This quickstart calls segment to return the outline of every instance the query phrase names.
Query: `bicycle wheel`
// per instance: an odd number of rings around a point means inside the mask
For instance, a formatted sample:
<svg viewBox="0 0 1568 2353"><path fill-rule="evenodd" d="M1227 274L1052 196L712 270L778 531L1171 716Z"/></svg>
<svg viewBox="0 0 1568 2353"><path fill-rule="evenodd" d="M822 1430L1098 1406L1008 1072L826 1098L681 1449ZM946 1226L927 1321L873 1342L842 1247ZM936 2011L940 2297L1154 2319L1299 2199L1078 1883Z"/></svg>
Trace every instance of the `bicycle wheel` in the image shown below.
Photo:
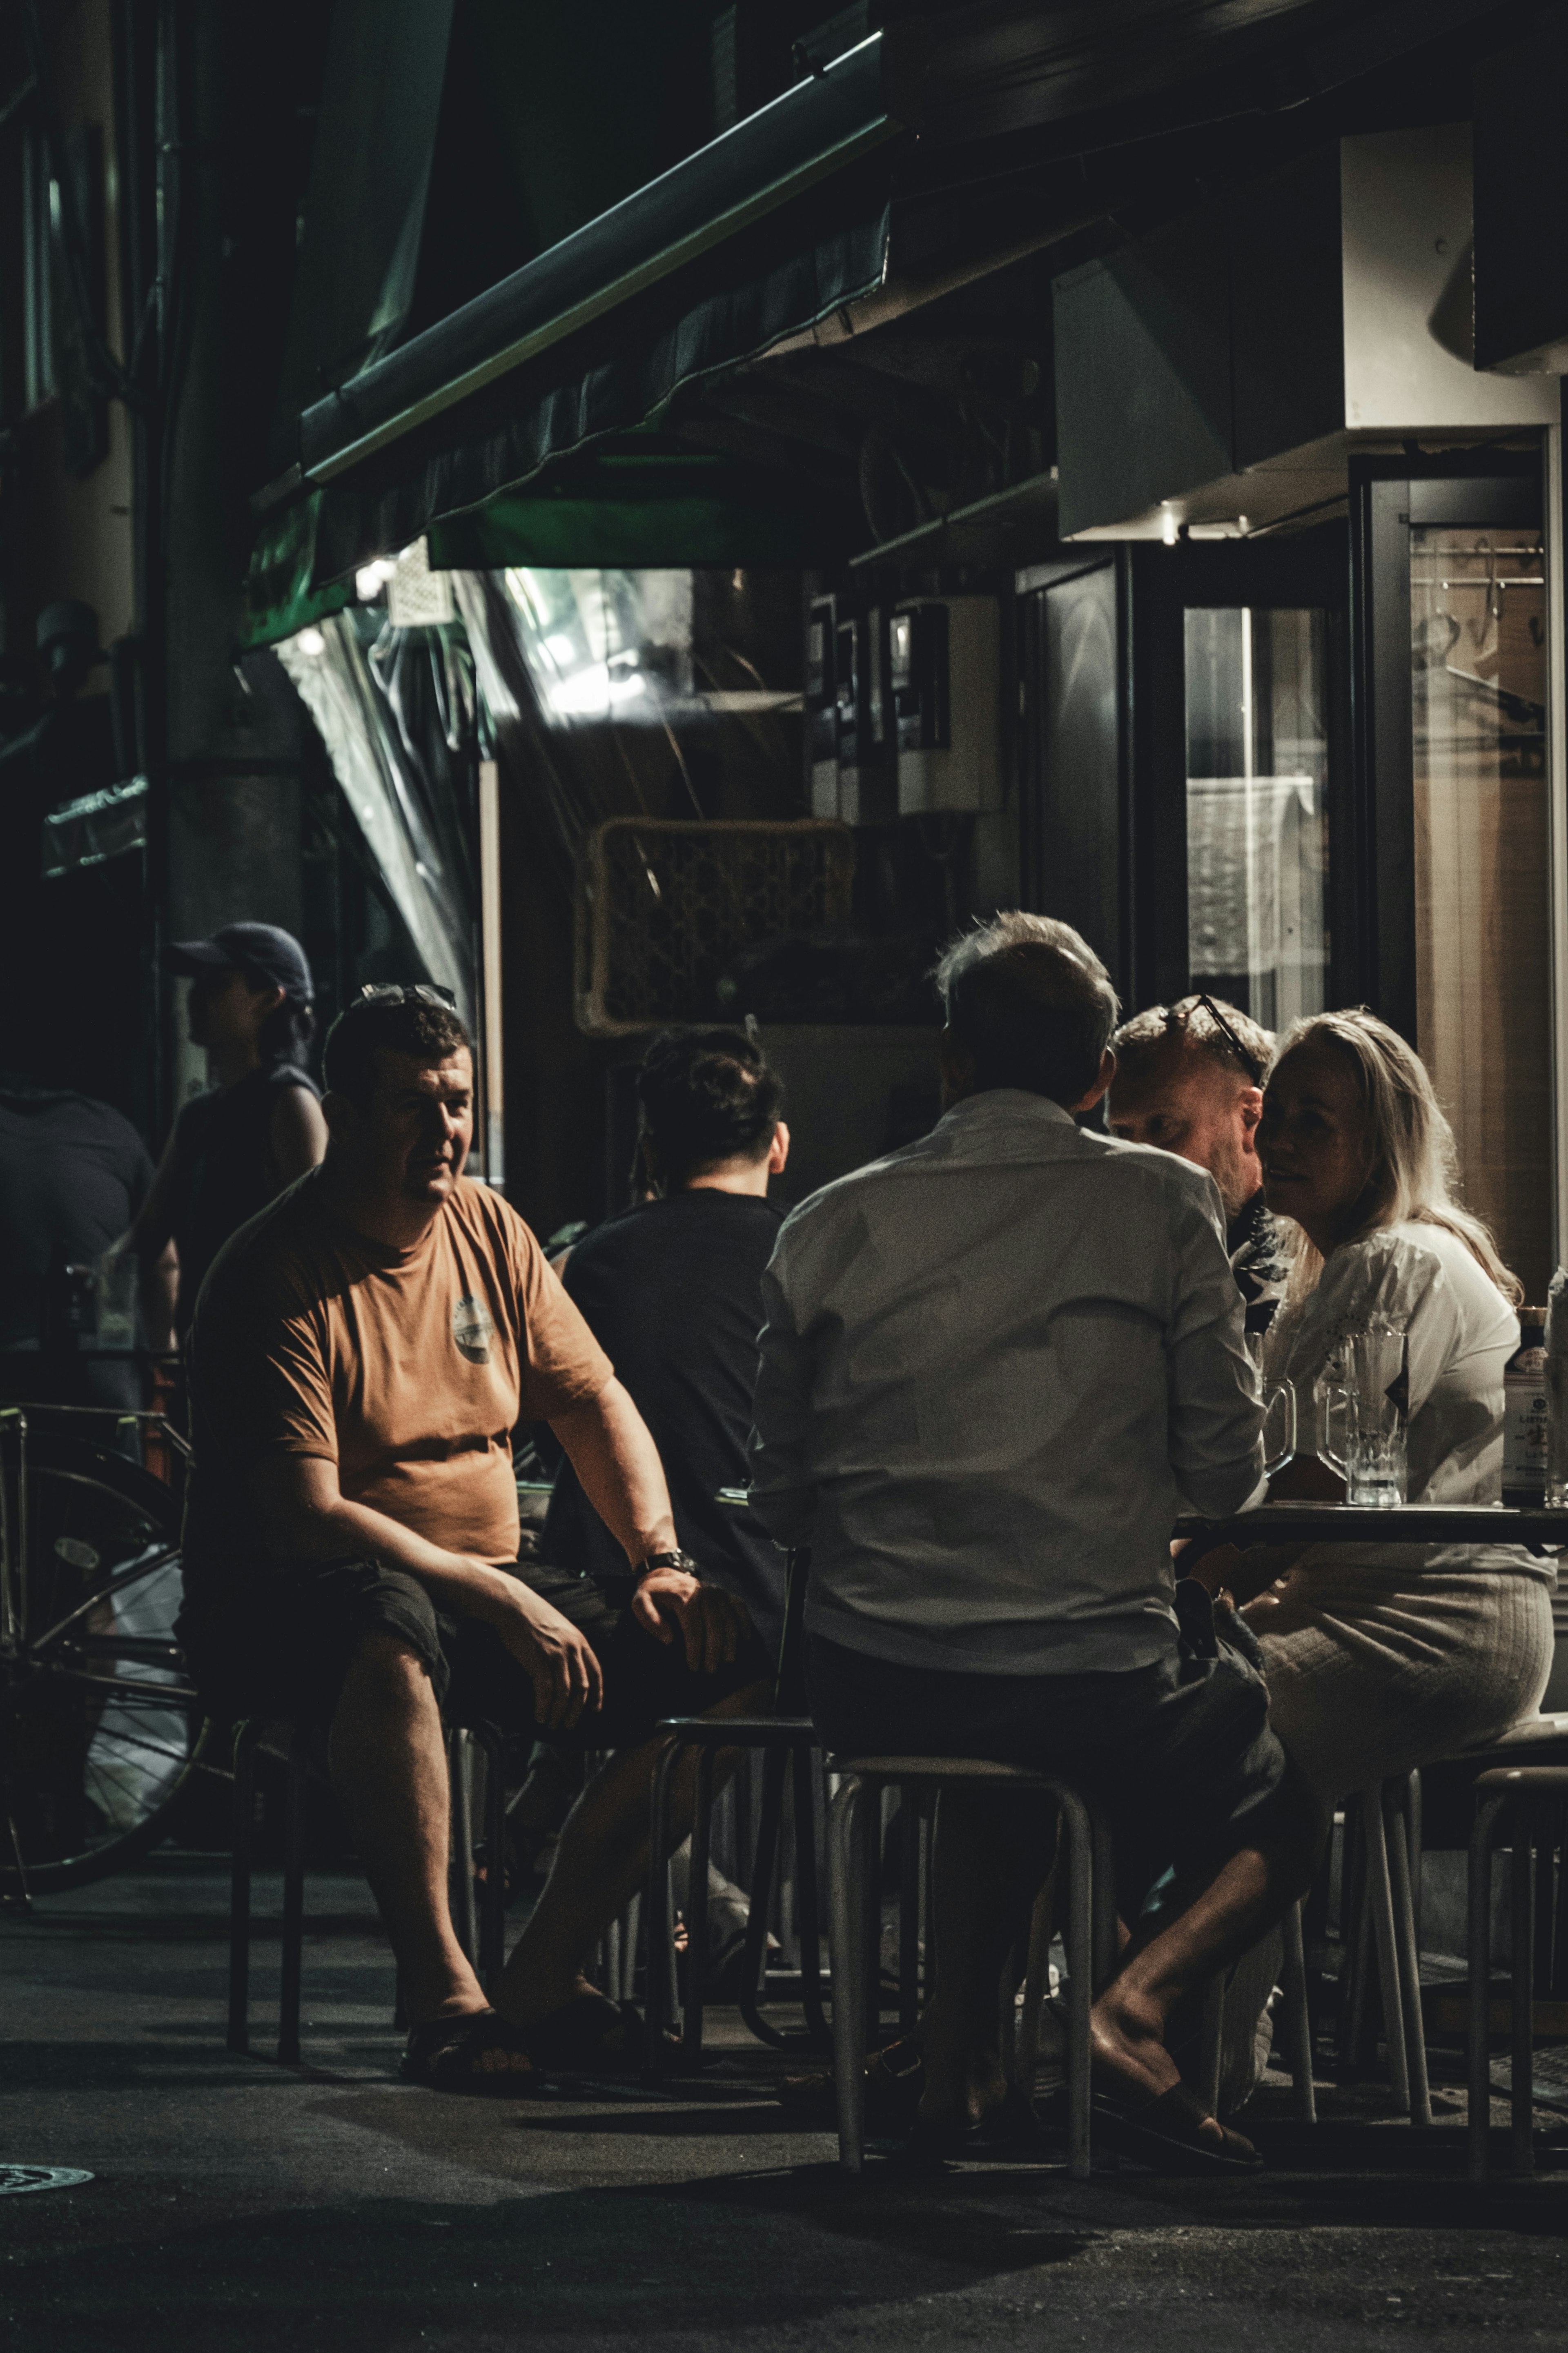
<svg viewBox="0 0 1568 2353"><path fill-rule="evenodd" d="M36 1419L26 1429L13 1422L0 1444L0 1892L10 1897L78 1885L119 1869L164 1836L199 1763L207 1733L200 1705L185 1678L174 1629L181 1594L178 1503L170 1489L134 1462L102 1447L55 1434Z"/></svg>

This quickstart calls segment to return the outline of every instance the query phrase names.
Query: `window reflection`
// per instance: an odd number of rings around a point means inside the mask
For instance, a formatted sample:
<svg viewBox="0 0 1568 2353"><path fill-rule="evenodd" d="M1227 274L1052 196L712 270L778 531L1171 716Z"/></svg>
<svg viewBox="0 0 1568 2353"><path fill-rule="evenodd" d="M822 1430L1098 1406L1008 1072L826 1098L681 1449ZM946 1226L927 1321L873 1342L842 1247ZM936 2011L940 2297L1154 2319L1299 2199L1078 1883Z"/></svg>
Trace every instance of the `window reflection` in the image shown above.
<svg viewBox="0 0 1568 2353"><path fill-rule="evenodd" d="M1325 615L1320 609L1192 608L1185 614L1189 986L1223 997L1275 1030L1326 1005L1328 847Z"/></svg>
<svg viewBox="0 0 1568 2353"><path fill-rule="evenodd" d="M1543 1298L1551 1269L1550 972L1545 727L1546 659L1544 568L1541 535L1531 528L1413 527L1411 575L1416 932L1417 1043L1455 1129L1465 1198L1496 1230L1502 1254L1533 1300Z"/></svg>

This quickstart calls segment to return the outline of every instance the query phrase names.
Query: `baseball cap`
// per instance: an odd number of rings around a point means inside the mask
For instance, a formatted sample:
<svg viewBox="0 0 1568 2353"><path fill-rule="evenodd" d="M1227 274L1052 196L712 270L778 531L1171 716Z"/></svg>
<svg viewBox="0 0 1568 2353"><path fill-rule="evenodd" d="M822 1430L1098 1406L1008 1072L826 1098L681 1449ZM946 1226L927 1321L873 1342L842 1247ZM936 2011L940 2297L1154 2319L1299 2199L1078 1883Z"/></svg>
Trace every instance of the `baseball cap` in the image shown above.
<svg viewBox="0 0 1568 2353"><path fill-rule="evenodd" d="M281 987L289 998L304 1006L313 1002L313 983L309 965L300 943L286 930L261 923L239 922L218 928L209 938L171 944L164 957L168 969L189 976L206 971L237 967L253 980Z"/></svg>

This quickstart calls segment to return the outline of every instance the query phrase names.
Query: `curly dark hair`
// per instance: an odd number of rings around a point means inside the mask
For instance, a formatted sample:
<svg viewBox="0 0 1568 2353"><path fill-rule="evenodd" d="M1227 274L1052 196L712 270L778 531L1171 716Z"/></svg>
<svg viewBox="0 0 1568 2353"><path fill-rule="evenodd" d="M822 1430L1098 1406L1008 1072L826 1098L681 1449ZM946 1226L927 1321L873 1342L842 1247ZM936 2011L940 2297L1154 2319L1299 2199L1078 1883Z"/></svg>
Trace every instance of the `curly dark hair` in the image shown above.
<svg viewBox="0 0 1568 2353"><path fill-rule="evenodd" d="M767 1153L783 1106L783 1085L758 1046L745 1031L725 1028L662 1032L650 1043L636 1082L641 1115L640 1138L652 1175L674 1188L718 1165L732 1160L759 1161Z"/></svg>
<svg viewBox="0 0 1568 2353"><path fill-rule="evenodd" d="M472 1050L468 1033L455 1009L426 1000L380 1001L361 998L350 1004L335 1019L326 1038L323 1058L323 1074L326 1091L345 1096L363 1109L367 1107L376 1084L375 1057L381 1051L406 1054L423 1063L439 1063L461 1049Z"/></svg>

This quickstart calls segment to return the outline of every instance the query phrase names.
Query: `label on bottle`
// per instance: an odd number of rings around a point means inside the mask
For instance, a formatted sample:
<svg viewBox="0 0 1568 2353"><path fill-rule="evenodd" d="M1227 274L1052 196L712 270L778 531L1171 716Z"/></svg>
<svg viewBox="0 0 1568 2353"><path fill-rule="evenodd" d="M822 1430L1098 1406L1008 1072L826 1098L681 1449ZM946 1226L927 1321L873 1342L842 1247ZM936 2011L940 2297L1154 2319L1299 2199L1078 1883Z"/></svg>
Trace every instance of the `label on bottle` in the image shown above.
<svg viewBox="0 0 1568 2353"><path fill-rule="evenodd" d="M1504 1454L1502 1478L1503 1502L1517 1506L1538 1505L1543 1501L1547 1477L1549 1438L1549 1410L1545 1353L1536 1329L1527 1335L1533 1344L1521 1346L1508 1362L1504 1377Z"/></svg>

